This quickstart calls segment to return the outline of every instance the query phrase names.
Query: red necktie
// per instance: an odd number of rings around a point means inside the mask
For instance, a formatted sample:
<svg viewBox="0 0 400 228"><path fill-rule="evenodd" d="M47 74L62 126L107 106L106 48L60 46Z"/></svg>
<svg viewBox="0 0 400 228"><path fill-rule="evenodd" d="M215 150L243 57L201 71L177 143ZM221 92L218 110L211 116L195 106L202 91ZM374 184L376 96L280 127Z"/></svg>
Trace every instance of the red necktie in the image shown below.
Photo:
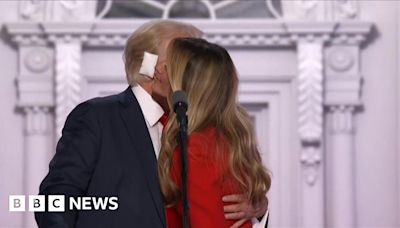
<svg viewBox="0 0 400 228"><path fill-rule="evenodd" d="M161 116L160 120L159 120L162 125L165 126L167 122L168 118L168 117L167 113L165 113Z"/></svg>

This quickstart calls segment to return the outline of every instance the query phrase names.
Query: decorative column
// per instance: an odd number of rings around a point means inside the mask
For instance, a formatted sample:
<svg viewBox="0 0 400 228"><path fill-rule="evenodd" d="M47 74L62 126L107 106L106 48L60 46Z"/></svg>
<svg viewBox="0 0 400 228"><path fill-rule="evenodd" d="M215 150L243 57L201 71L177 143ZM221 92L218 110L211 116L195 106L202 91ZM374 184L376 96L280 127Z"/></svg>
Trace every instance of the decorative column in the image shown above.
<svg viewBox="0 0 400 228"><path fill-rule="evenodd" d="M330 227L336 228L345 227L356 227L355 193L355 182L354 171L355 167L354 158L354 139L353 116L355 110L355 106L349 105L335 105L328 108L328 116L330 126L328 132L330 138L329 149L328 148L329 165L332 169L327 176L327 194L329 195L327 207L328 216L327 223Z"/></svg>
<svg viewBox="0 0 400 228"><path fill-rule="evenodd" d="M48 171L48 166L51 155L51 148L53 148L52 125L52 108L54 104L52 76L53 68L53 51L48 47L45 39L41 35L36 35L17 36L13 37L13 41L18 44L19 63L18 68L17 83L18 101L17 106L24 116L24 138L23 145L24 153L23 160L24 176L23 183L25 195L37 195L39 192L39 186L41 181ZM27 211L24 215L23 227L31 227L35 226L34 216L32 212Z"/></svg>
<svg viewBox="0 0 400 228"><path fill-rule="evenodd" d="M29 106L23 108L25 116L24 145L24 150L25 154L24 159L24 180L25 195L37 195L39 192L39 187L40 183L47 173L48 171L48 165L51 155L50 150L53 146L51 138L52 119L50 109L49 107L37 106ZM30 227L35 224L34 215L32 212L26 211L24 218L24 227Z"/></svg>
<svg viewBox="0 0 400 228"><path fill-rule="evenodd" d="M360 91L361 93L361 75L359 67L359 44L364 40L362 36L351 36L341 35L334 39L331 46L327 48L325 52L326 60L326 97L325 102L327 113L328 126L327 135L327 167L329 167L326 177L327 211L327 226L334 228L349 227L356 227L355 184L355 159L354 137L355 131L353 121L355 113L361 105Z"/></svg>

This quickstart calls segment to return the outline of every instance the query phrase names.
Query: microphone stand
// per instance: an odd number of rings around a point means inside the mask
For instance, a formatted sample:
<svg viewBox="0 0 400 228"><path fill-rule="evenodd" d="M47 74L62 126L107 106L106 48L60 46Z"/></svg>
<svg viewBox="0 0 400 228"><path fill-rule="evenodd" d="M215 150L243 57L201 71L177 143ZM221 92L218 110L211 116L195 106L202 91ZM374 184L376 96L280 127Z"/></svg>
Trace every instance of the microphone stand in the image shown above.
<svg viewBox="0 0 400 228"><path fill-rule="evenodd" d="M188 101L186 93L181 90L177 90L172 95L173 107L176 114L176 118L179 126L178 139L179 147L180 151L181 169L181 180L182 186L181 190L182 194L182 208L183 212L182 223L184 228L190 228L189 209L189 204L187 194L187 180L188 164L187 137L188 119L186 114L188 106Z"/></svg>
<svg viewBox="0 0 400 228"><path fill-rule="evenodd" d="M187 176L188 168L187 155L188 157L187 150L187 115L184 115L184 116L180 122L178 118L178 114L177 116L179 127L178 140L180 152L181 167L181 171L182 193L182 198L183 220L183 226L184 228L188 228L190 227L189 220L189 206L187 196Z"/></svg>

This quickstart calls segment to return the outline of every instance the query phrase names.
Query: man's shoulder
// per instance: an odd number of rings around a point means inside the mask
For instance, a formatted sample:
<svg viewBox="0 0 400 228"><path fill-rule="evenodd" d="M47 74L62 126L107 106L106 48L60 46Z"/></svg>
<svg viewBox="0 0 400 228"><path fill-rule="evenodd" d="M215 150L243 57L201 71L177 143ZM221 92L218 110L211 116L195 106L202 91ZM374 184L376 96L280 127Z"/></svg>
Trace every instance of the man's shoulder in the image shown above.
<svg viewBox="0 0 400 228"><path fill-rule="evenodd" d="M82 104L87 106L91 106L93 108L97 110L101 109L105 109L104 108L108 110L110 108L119 106L120 104L124 104L129 94L129 89L126 89L126 90L119 93L106 96L92 98L81 103Z"/></svg>
<svg viewBox="0 0 400 228"><path fill-rule="evenodd" d="M125 95L126 91L124 91L122 92L117 94L107 95L109 96L95 97L90 99L82 103L86 103L85 102L94 106L99 106L97 107L113 105L120 103L118 102L123 102Z"/></svg>
<svg viewBox="0 0 400 228"><path fill-rule="evenodd" d="M91 98L91 99L84 101L77 105L71 113L72 115L76 113L82 114L87 113L96 113L96 115L101 115L103 114L115 112L119 107L121 103L124 103L127 91L126 90L122 92L117 94L116 94L100 97Z"/></svg>

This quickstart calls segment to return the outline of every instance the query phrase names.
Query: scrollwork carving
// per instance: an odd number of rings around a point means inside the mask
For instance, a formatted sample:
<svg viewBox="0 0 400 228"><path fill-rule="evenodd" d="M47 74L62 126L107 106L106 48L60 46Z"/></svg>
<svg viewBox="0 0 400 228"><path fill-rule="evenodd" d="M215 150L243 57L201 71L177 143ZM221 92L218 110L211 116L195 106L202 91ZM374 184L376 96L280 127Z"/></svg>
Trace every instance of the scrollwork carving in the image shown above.
<svg viewBox="0 0 400 228"><path fill-rule="evenodd" d="M56 89L55 87L56 95L56 122L57 136L61 136L61 131L66 119L68 113L80 102L81 82L81 77L80 72L81 68L80 64L81 58L81 48L80 43L55 43L56 53Z"/></svg>
<svg viewBox="0 0 400 228"><path fill-rule="evenodd" d="M298 98L299 104L299 131L301 140L307 142L318 142L321 140L322 128L322 91L323 93L322 81L323 77L322 72L323 65L322 64L322 43L300 43L298 46L299 73L298 78L299 82L298 89L299 94Z"/></svg>
<svg viewBox="0 0 400 228"><path fill-rule="evenodd" d="M306 178L306 183L312 185L315 183L321 161L321 146L323 127L323 90L322 79L323 81L322 43L314 43L300 42L298 45L299 76L298 74L298 101L299 105L298 112L299 117L298 122L299 126L298 130L302 148L301 151L301 161Z"/></svg>
<svg viewBox="0 0 400 228"><path fill-rule="evenodd" d="M321 150L319 146L320 145L303 145L303 147L300 160L301 160L301 164L303 165L303 169L305 178L307 184L312 185L314 185L317 179L318 175L318 171L322 161Z"/></svg>

